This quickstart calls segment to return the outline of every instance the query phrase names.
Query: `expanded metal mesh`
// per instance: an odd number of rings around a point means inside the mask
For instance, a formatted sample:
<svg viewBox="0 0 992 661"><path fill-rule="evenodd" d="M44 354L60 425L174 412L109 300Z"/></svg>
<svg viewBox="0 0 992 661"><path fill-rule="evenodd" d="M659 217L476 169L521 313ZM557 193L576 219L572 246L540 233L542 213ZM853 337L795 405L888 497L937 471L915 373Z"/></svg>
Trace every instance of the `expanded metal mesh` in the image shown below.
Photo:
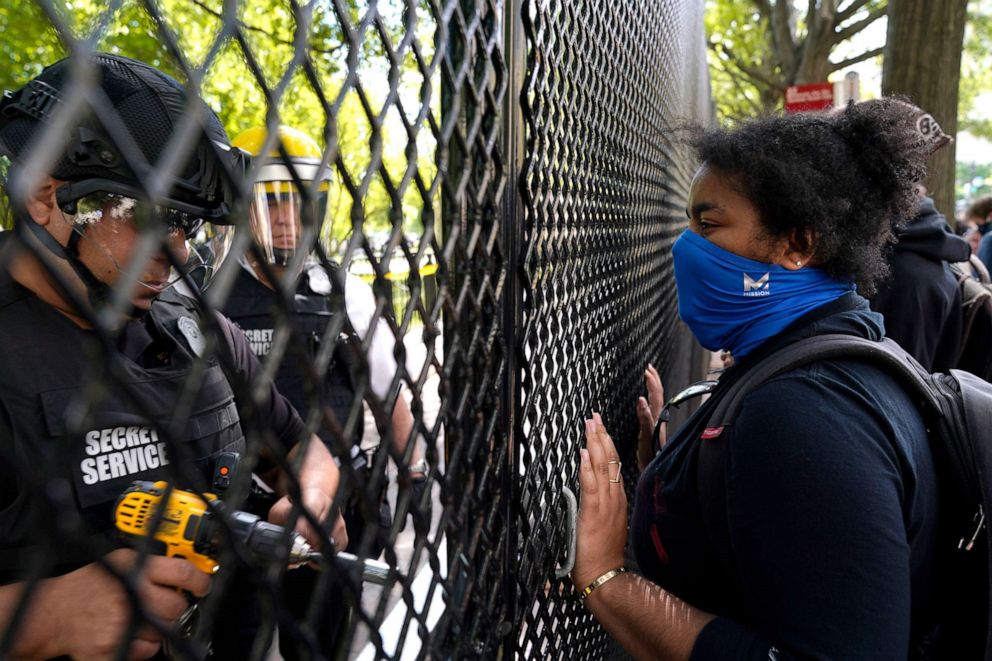
<svg viewBox="0 0 992 661"><path fill-rule="evenodd" d="M86 58L95 51L112 52L153 63L214 109L231 136L251 126L293 125L317 141L327 181L298 189L305 202L327 195L327 214L319 228L304 212L309 258L328 274L327 315L319 333L291 333L296 274L308 252L299 250L286 274L259 268L272 285L269 329L244 328L261 363L250 380L210 311L226 309L242 271L262 258L253 242L248 209L263 157L246 174L226 172L242 194L229 231L212 228L192 239L191 250L207 257L225 250L202 293L203 276L154 222L135 233L139 258L160 254L187 276L179 286L199 307L197 359L155 403L134 380L121 350L133 280L124 279L81 320L93 329L78 349L86 368L58 375L49 391L9 402L20 381L1 363L0 455L15 488L0 491L0 525L11 525L13 500L26 501L31 548L15 549L0 541L0 556L27 584L1 613L0 658L15 648L51 577L64 573L67 547L100 564L107 548L78 515L82 495L76 451L110 405L125 406L138 426L154 428L170 461L157 477L202 494L214 487L183 448L209 368L218 363L232 389L247 443L238 472L281 468L287 479L268 481L302 501L300 464L274 438L267 410L268 386L283 362L295 362L308 402L305 436L318 431L341 463L335 507L353 513L349 536L356 563L324 552L302 595L287 588L284 556L256 559L230 540L232 521L219 515L224 533L211 595L200 601L193 635L153 625L175 658L205 658L213 631L248 604L237 650L213 647L213 658L488 658L600 658L608 654L608 638L579 603L569 581L554 578L569 542L562 488L575 489L582 417L599 410L620 447L630 492L634 475L635 404L645 363L652 362L674 383L686 383L702 361L678 323L669 248L681 229L692 163L679 141L678 127L710 118L700 3L482 0L332 1L328 2L184 0L89 1L18 0L0 11L0 33L7 35L0 82L13 91L65 54L80 58L43 138L2 174L18 217L5 215L0 272L38 261L47 279L78 310L92 307L64 262L25 232L31 193L64 149L79 118L95 116L128 159L138 161L128 123L103 96ZM204 108L188 104L162 158L136 183L148 198L159 200L178 168L196 149ZM135 617L108 649L123 656L129 639L153 619L137 600L137 575L117 567L113 572ZM90 457L118 479L132 472L112 437ZM329 379L346 371L352 395L343 406L319 398ZM17 406L43 406L48 430L23 430ZM224 496L226 512L257 507L243 483ZM384 379L377 371L377 327L396 366ZM4 329L4 343L43 343L51 334ZM347 301L361 281L370 286L369 303L360 314ZM416 489L409 465L422 454L429 468L425 486ZM139 543L138 568L159 549ZM38 370L60 371L37 349ZM263 149L288 157L272 137ZM317 521L294 505L289 524L302 517ZM323 549L331 547L326 523L319 535ZM392 519L379 518L384 499Z"/></svg>
<svg viewBox="0 0 992 661"><path fill-rule="evenodd" d="M514 574L522 622L515 649L526 657L600 658L607 638L579 603L569 580L549 580L549 570L560 559L566 533L561 517L548 514L560 508L562 488L576 486L582 420L599 410L618 445L630 493L636 465L636 397L643 393L643 372L650 361L675 384L687 377L691 358L678 343L676 298L669 248L685 225L685 202L693 167L678 134L691 122L706 124L707 79L700 51L701 8L697 3L663 2L602 3L565 1L527 3L523 13L529 56L522 100L527 146L521 181L524 215L521 247L522 323L516 346L521 358L521 409L515 430L520 449L520 569Z"/></svg>

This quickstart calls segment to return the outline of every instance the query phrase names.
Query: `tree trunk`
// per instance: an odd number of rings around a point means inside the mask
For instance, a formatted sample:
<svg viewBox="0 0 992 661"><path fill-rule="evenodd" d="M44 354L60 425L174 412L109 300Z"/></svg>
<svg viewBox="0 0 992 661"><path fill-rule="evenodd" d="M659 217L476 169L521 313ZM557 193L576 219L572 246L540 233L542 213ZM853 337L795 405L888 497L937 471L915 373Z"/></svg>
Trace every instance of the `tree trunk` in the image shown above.
<svg viewBox="0 0 992 661"><path fill-rule="evenodd" d="M931 114L946 133L953 136L957 131L958 92L961 58L968 0L890 0L888 6L888 28L884 59L882 91L885 95L898 94L904 95ZM953 223L955 207L954 185L955 171L955 147L953 143L938 152L931 160L928 187L938 209Z"/></svg>

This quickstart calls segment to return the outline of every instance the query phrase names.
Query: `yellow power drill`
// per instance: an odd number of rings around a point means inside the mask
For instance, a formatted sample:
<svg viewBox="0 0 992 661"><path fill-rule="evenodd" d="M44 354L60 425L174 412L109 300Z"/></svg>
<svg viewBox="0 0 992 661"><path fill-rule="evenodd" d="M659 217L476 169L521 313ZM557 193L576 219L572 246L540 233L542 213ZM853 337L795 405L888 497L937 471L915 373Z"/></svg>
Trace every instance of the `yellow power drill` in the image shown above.
<svg viewBox="0 0 992 661"><path fill-rule="evenodd" d="M174 488L169 490L167 481L135 481L119 498L114 509L116 526L126 539L136 543L153 535L152 550L156 554L186 559L204 573L213 574L218 570L218 557L227 537L215 511L221 503L214 494L204 493L205 500L197 493ZM310 546L302 536L247 512L235 511L226 515L230 536L255 559L267 561L284 557L287 538L291 544L286 561L288 567L293 568L321 559L321 554ZM392 571L388 564L372 560L360 560L352 554L337 552L334 560L349 564L360 562L363 580L385 585Z"/></svg>

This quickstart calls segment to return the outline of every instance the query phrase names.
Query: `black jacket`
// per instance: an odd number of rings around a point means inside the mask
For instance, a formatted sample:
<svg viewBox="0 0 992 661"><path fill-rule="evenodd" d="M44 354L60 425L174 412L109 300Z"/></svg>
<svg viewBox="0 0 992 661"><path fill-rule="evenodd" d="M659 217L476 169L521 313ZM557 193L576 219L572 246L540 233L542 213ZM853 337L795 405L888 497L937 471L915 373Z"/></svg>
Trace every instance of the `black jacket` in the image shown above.
<svg viewBox="0 0 992 661"><path fill-rule="evenodd" d="M897 233L898 242L889 261L892 271L892 277L882 285L871 303L872 308L884 315L886 335L900 344L930 371L945 371L956 366L961 344L963 317L958 283L948 264L968 260L970 248L965 240L953 234L943 215L936 210L930 198L923 198L918 215Z"/></svg>
<svg viewBox="0 0 992 661"><path fill-rule="evenodd" d="M734 424L728 428L727 517L733 571L729 574L701 519L697 476L699 438L719 397L757 362L784 345L815 334L842 333L873 339L882 337L881 319L858 294L851 293L806 315L727 370L714 394L672 438L641 476L630 530L632 547L644 575L696 607L718 615L699 635L691 659L906 659L920 643L930 621L937 526L937 479L923 422L910 397L892 376L873 366L852 360L822 361L779 375L747 395Z"/></svg>

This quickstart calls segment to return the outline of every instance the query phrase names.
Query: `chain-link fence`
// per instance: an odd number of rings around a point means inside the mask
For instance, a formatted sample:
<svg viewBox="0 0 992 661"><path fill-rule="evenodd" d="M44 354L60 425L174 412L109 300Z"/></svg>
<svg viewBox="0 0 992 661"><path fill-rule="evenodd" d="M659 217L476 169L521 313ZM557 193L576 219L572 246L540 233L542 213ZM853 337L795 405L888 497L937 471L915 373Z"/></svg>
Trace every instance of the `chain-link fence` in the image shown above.
<svg viewBox="0 0 992 661"><path fill-rule="evenodd" d="M682 227L692 165L676 129L711 117L700 3L485 0L441 2L146 0L15 0L0 9L0 84L12 92L0 111L6 213L0 239L0 570L0 658L34 642L32 653L126 658L129 640L146 640L174 658L603 658L609 640L557 573L571 537L562 490L576 487L581 419L600 410L629 468L634 466L635 404L649 360L674 384L685 384L704 367L701 353L678 324L669 248ZM207 597L159 563L162 553L196 559L213 578ZM336 458L341 481L331 504L317 471L325 445ZM146 62L179 81L167 84L118 55ZM26 86L45 66L69 54L69 65ZM253 159L228 150L217 124ZM272 384L300 411L288 414ZM332 522L343 513L349 545Z"/></svg>

